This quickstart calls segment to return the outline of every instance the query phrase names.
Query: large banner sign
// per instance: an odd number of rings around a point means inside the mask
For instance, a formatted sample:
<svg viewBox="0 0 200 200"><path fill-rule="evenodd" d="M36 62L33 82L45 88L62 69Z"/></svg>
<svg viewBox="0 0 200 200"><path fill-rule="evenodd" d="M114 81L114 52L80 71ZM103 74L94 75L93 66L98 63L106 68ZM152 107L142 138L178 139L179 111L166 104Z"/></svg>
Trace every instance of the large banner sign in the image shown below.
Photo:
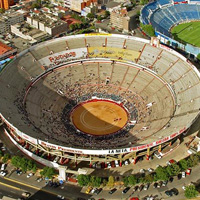
<svg viewBox="0 0 200 200"><path fill-rule="evenodd" d="M58 52L60 53L55 53L55 55L52 51L52 54L39 60L39 61L42 65L43 66L47 66L47 67L52 65L56 65L62 62L66 62L66 61L75 59L80 58L86 58L87 54L87 48L81 48L77 49L69 50Z"/></svg>

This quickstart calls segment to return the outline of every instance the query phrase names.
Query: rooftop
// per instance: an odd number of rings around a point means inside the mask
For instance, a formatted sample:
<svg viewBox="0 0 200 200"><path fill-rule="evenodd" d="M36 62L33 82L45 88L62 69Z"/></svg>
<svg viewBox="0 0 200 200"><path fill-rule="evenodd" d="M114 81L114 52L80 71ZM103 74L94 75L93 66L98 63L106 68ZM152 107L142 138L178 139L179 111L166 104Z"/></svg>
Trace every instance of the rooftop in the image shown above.
<svg viewBox="0 0 200 200"><path fill-rule="evenodd" d="M7 52L11 50L12 50L12 48L1 42L0 43L0 55L2 55Z"/></svg>

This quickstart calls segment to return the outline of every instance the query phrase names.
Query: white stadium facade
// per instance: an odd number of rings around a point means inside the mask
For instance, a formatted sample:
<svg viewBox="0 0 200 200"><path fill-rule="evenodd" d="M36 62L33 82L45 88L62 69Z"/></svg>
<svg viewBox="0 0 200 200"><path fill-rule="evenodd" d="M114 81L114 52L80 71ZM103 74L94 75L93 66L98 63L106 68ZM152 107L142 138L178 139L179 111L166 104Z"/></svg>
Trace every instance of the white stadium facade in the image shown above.
<svg viewBox="0 0 200 200"><path fill-rule="evenodd" d="M41 163L56 168L69 162L87 161L91 165L95 162L105 163L118 160L121 166L125 159L135 164L142 155L147 159L156 152L165 154L180 144L180 135L187 132L188 128L194 123L199 114L200 108L200 72L187 59L175 51L159 43L158 39L147 40L130 36L110 34L86 34L84 35L76 35L59 38L33 46L18 54L3 70L0 74L1 93L0 98L0 117L3 123L4 132L17 147L26 154ZM81 102L89 101L102 99L115 102L126 110L128 114L127 123L115 133L101 136L95 136L86 134L77 129L72 122L70 115L73 109Z"/></svg>

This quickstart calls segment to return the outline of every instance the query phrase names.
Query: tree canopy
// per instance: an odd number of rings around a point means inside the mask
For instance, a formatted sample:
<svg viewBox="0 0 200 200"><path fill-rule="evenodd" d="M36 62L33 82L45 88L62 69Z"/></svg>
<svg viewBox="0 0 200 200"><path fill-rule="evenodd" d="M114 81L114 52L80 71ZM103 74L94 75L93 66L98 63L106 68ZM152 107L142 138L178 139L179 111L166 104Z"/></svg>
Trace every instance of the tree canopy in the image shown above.
<svg viewBox="0 0 200 200"><path fill-rule="evenodd" d="M186 186L186 188L184 194L187 199L188 197L188 199L197 197L198 193L198 192L195 187L194 185L188 185L190 186Z"/></svg>

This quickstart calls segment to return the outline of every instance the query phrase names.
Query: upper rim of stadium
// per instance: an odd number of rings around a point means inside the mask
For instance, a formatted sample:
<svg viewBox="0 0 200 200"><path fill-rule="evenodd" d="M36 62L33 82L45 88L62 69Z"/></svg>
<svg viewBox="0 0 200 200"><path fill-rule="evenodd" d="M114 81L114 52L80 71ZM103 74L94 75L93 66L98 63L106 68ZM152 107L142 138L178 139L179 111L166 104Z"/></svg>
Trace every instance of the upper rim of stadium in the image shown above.
<svg viewBox="0 0 200 200"><path fill-rule="evenodd" d="M190 0L186 1L178 0L158 0L145 5L141 10L140 21L144 24L150 24L154 27L155 31L159 32L167 36L171 36L170 29L175 25L183 22L183 23L187 21L200 20L200 0Z"/></svg>
<svg viewBox="0 0 200 200"><path fill-rule="evenodd" d="M114 59L116 64L123 67L117 68L120 72L122 80L126 77L126 84L132 84L131 81L137 84L136 77L140 80L141 90L134 88L143 95L140 95L145 98L145 93L152 100L145 103L152 103L154 96L156 100L155 105L151 108L153 114L151 118L147 120L146 124L141 125L146 128L135 133L139 139L135 143L129 139L121 142L116 148L138 146L143 144L147 144L167 138L166 141L175 136L181 133L191 125L199 114L200 96L200 75L197 69L184 57L178 53L162 45L155 47L151 45L149 40L124 35L102 34L85 34L65 37L56 39L42 43L25 50L15 57L13 61L0 73L0 80L2 91L0 98L0 109L1 115L8 125L14 128L19 135L27 134L33 138L39 139L45 141L46 136L41 134L41 130L26 122L25 117L27 113L24 113L22 108L24 95L29 91L37 91L38 93L32 92L33 96L29 97L29 102L33 106L30 116L37 121L37 113L33 113L38 109L38 105L32 99L36 98L38 102L46 95L46 99L51 98L50 94L43 94L44 91L38 87L41 82L53 72L52 68L56 68L58 63L52 65L53 62L63 58L62 54L67 55L66 61L71 67L73 62L78 62L73 66L80 65L85 62L91 63L95 62L112 64ZM124 70L125 65L134 66L137 71L130 81L127 74L129 67ZM79 146L71 143L69 147L73 148L110 149L110 145L102 147ZM66 146L64 141L56 139L48 139L49 143ZM163 125L161 129L156 131L155 127L159 125L163 119L168 117L170 119ZM70 59L74 56L72 52L75 52L74 60L67 60L70 53L71 55ZM154 91L155 95L149 94L148 91ZM45 74L39 81L37 78ZM60 96L57 90L55 95ZM45 104L38 104L41 110L40 106ZM37 84L32 86L33 82ZM159 78L160 82L156 82ZM61 62L60 66L64 65ZM42 96L37 95L42 94Z"/></svg>

